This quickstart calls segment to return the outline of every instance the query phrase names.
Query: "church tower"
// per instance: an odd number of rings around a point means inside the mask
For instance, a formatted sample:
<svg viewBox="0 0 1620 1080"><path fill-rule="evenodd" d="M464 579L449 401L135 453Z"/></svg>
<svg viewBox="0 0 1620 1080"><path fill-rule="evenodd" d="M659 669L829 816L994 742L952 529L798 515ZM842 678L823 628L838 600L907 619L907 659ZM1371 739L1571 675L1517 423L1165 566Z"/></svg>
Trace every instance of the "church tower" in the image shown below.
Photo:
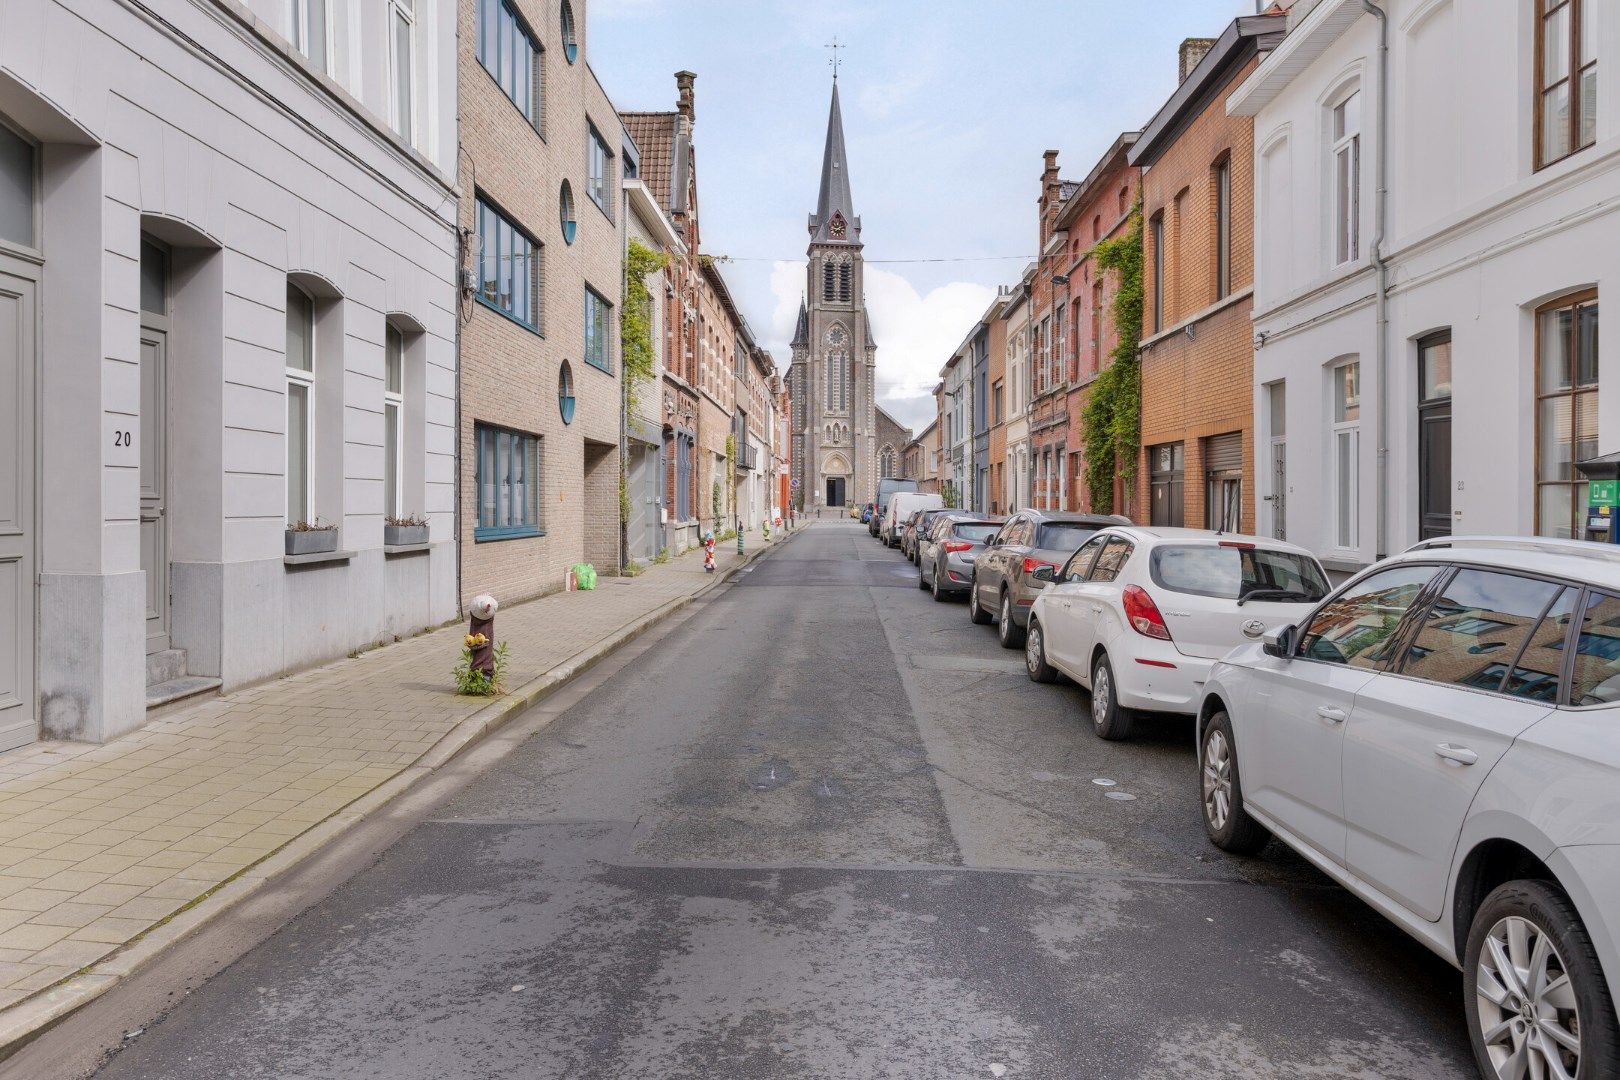
<svg viewBox="0 0 1620 1080"><path fill-rule="evenodd" d="M875 500L878 475L875 387L875 346L868 323L863 291L863 263L860 219L853 210L837 81L835 73L816 211L809 218L807 285L793 341L790 375L793 426L792 469L804 508L858 504Z"/></svg>

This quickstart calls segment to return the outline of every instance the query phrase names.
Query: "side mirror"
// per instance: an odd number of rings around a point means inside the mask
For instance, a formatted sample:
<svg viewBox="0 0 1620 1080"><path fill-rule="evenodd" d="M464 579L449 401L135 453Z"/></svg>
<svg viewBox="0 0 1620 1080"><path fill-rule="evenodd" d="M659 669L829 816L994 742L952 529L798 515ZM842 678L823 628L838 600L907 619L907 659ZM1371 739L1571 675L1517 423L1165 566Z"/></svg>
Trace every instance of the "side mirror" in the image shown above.
<svg viewBox="0 0 1620 1080"><path fill-rule="evenodd" d="M1262 638L1263 651L1268 655L1282 659L1289 659L1295 650L1296 626L1288 625L1266 631Z"/></svg>
<svg viewBox="0 0 1620 1080"><path fill-rule="evenodd" d="M1030 575L1032 579L1044 582L1051 583L1056 580L1056 570L1050 566L1042 566L1035 569Z"/></svg>

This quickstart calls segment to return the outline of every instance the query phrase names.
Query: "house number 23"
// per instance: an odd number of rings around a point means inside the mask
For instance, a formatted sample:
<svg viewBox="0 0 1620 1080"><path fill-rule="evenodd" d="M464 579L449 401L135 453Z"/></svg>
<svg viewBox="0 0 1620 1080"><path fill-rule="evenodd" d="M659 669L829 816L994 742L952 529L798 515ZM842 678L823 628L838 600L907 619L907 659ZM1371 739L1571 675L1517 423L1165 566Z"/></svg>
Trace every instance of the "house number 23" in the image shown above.
<svg viewBox="0 0 1620 1080"><path fill-rule="evenodd" d="M115 430L115 447L129 447L133 445L132 434L129 430Z"/></svg>

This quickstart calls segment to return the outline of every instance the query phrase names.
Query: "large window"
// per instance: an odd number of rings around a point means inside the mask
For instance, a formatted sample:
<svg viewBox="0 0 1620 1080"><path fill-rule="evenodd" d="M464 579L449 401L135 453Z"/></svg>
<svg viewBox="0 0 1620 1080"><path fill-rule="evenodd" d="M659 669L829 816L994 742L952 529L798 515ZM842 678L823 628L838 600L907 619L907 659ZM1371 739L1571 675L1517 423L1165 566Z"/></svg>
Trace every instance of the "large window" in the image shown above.
<svg viewBox="0 0 1620 1080"><path fill-rule="evenodd" d="M1224 299L1232 291L1231 272L1232 213L1231 194L1231 159L1229 155L1222 158L1215 166L1213 172L1213 187L1215 218L1215 300Z"/></svg>
<svg viewBox="0 0 1620 1080"><path fill-rule="evenodd" d="M391 107L395 129L409 142L414 140L414 89L415 27L414 0L389 0L390 44Z"/></svg>
<svg viewBox="0 0 1620 1080"><path fill-rule="evenodd" d="M1243 460L1242 432L1233 432L1202 439L1202 449L1205 472L1205 528L1227 532L1241 532Z"/></svg>
<svg viewBox="0 0 1620 1080"><path fill-rule="evenodd" d="M539 329L539 301L540 279L537 262L538 244L481 197L476 205L479 246L479 298L488 305L535 329Z"/></svg>
<svg viewBox="0 0 1620 1080"><path fill-rule="evenodd" d="M1537 533L1548 537L1583 538L1586 512L1586 484L1574 468L1574 463L1596 455L1598 448L1598 305L1596 293L1560 300L1538 312L1537 499Z"/></svg>
<svg viewBox="0 0 1620 1080"><path fill-rule="evenodd" d="M539 513L539 441L535 436L481 424L475 424L476 454L476 484L478 511L475 540L482 541L542 535Z"/></svg>
<svg viewBox="0 0 1620 1080"><path fill-rule="evenodd" d="M1348 362L1333 368L1333 422L1331 431L1334 496L1334 542L1340 548L1353 548L1359 546L1359 466L1360 460L1359 397L1360 393L1359 362Z"/></svg>
<svg viewBox="0 0 1620 1080"><path fill-rule="evenodd" d="M1338 266L1360 258L1361 149L1361 94L1356 90L1339 102L1331 111L1331 168L1333 191L1334 264Z"/></svg>
<svg viewBox="0 0 1620 1080"><path fill-rule="evenodd" d="M503 0L477 0L477 55L480 62L514 104L537 129L541 125L541 52L537 43L513 8Z"/></svg>
<svg viewBox="0 0 1620 1080"><path fill-rule="evenodd" d="M1597 102L1597 42L1592 11L1600 5L1596 0L1537 0L1537 166L1550 164L1595 143Z"/></svg>
<svg viewBox="0 0 1620 1080"><path fill-rule="evenodd" d="M286 391L287 395L286 466L286 518L288 523L313 522L313 401L315 382L315 335L314 302L310 296L295 286L288 285L286 297Z"/></svg>
<svg viewBox="0 0 1620 1080"><path fill-rule="evenodd" d="M289 10L291 16L290 37L292 44L322 72L330 73L330 39L327 0L292 0Z"/></svg>
<svg viewBox="0 0 1620 1080"><path fill-rule="evenodd" d="M585 289L585 325L584 358L587 363L605 372L611 373L610 333L611 329L611 305L599 294L588 286Z"/></svg>
<svg viewBox="0 0 1620 1080"><path fill-rule="evenodd" d="M1153 216L1149 223L1151 255L1151 325L1154 332L1162 331L1164 307L1163 299L1164 281L1164 221L1162 212Z"/></svg>
<svg viewBox="0 0 1620 1080"><path fill-rule="evenodd" d="M1563 644L1577 591L1546 581L1475 569L1462 569L1449 580L1417 622L1410 645L1401 651L1401 673L1418 678L1551 701L1556 700L1564 653ZM1531 633L1548 616L1550 632L1532 644Z"/></svg>
<svg viewBox="0 0 1620 1080"><path fill-rule="evenodd" d="M384 458L385 516L392 518L404 517L403 482L403 391L404 339L399 330L389 324L385 332L384 433Z"/></svg>
<svg viewBox="0 0 1620 1080"><path fill-rule="evenodd" d="M0 240L34 247L35 193L35 152L31 143L0 123Z"/></svg>
<svg viewBox="0 0 1620 1080"><path fill-rule="evenodd" d="M612 155L605 141L594 125L590 125L588 144L588 195L611 219L613 215L612 204L613 176Z"/></svg>

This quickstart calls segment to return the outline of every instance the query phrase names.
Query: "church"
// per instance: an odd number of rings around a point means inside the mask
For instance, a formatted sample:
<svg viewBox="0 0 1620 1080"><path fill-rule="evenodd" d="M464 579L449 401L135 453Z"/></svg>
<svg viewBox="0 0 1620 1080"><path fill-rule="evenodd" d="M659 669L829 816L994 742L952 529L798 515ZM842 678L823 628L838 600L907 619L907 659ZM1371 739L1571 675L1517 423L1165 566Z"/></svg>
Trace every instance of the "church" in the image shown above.
<svg viewBox="0 0 1620 1080"><path fill-rule="evenodd" d="M876 347L866 309L861 221L853 209L837 80L835 73L816 211L809 218L807 285L791 344L792 356L788 379L792 419L792 473L795 504L804 510L874 502L879 478L902 476L902 450L912 435L876 403Z"/></svg>

